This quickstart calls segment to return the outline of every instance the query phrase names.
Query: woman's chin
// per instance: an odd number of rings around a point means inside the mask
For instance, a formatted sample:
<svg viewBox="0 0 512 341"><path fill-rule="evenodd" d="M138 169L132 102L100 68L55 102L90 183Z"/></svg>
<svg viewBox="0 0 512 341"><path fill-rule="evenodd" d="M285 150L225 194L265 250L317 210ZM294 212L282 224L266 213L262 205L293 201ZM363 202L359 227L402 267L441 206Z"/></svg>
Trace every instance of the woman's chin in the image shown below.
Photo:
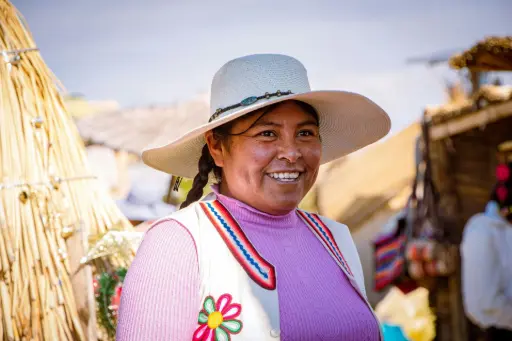
<svg viewBox="0 0 512 341"><path fill-rule="evenodd" d="M269 213L275 215L284 215L297 208L301 200L297 198L291 198L288 196L281 198L278 196L273 196L269 198L268 202L272 204L269 205Z"/></svg>

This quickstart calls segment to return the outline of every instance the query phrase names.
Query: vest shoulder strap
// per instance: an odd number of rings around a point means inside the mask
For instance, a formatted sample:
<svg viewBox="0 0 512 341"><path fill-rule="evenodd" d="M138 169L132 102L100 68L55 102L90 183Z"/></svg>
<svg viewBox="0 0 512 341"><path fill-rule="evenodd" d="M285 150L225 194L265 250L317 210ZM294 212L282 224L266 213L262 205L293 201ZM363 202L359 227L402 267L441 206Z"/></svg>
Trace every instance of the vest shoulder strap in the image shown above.
<svg viewBox="0 0 512 341"><path fill-rule="evenodd" d="M229 249L233 255L251 278L262 287L269 290L274 290L276 287L276 278L274 266L267 261L258 253L253 245L247 237L236 220L218 199L210 201L203 201L199 203L202 209Z"/></svg>

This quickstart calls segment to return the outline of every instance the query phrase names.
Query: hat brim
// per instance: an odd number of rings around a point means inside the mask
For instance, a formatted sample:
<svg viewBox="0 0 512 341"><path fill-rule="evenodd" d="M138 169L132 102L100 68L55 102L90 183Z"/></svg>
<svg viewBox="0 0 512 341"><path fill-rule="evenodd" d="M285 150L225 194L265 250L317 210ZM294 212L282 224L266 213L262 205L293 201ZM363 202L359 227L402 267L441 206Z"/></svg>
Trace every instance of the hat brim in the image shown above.
<svg viewBox="0 0 512 341"><path fill-rule="evenodd" d="M310 104L318 113L320 121L320 134L322 138L322 164L335 160L358 150L375 142L387 135L391 127L390 118L382 108L366 97L356 93L341 91L312 91L304 93L293 94L263 101L236 110L209 123L199 126L176 140L162 146L152 146L145 149L142 153L143 162L155 169L177 176L192 178L198 173L198 163L205 141L204 134L215 128L261 108L280 102L288 100L298 100Z"/></svg>

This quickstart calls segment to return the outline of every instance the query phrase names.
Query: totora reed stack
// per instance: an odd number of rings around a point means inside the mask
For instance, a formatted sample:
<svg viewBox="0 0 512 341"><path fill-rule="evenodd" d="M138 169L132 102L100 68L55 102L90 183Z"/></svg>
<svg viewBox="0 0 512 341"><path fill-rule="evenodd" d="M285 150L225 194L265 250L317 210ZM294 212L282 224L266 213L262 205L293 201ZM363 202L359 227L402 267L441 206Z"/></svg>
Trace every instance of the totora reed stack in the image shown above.
<svg viewBox="0 0 512 341"><path fill-rule="evenodd" d="M87 164L85 149L72 120L65 110L57 81L43 60L25 22L12 4L5 0L0 0L0 198L0 332L3 340L95 340L97 336L91 265L80 265L80 260L86 253L88 236L100 236L114 227L124 229L131 226L92 175ZM96 259L95 268L117 264L117 259L110 258L102 263Z"/></svg>

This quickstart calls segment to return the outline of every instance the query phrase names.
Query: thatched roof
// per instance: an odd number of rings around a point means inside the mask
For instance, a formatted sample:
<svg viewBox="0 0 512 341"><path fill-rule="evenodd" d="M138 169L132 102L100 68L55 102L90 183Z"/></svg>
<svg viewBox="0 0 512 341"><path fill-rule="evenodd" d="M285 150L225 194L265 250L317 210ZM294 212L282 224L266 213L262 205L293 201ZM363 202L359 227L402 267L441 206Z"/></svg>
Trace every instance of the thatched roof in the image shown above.
<svg viewBox="0 0 512 341"><path fill-rule="evenodd" d="M139 155L146 146L167 143L177 138L196 125L198 121L206 121L208 116L209 108L206 96L200 96L193 100L181 104L169 106L154 106L134 108L119 110L96 116L83 118L77 121L77 126L82 137L87 143L104 145L110 148L124 150Z"/></svg>
<svg viewBox="0 0 512 341"><path fill-rule="evenodd" d="M454 102L452 102L437 106L430 106L426 108L425 114L431 118L433 124L441 123L449 120L461 115L477 111L477 110L489 105L501 103L507 101L512 100L512 86L503 86L485 85L478 90L476 94L469 98L464 98Z"/></svg>
<svg viewBox="0 0 512 341"><path fill-rule="evenodd" d="M512 36L505 37L489 37L478 43L466 51L451 58L449 63L453 68L458 69L467 68L476 71L512 71Z"/></svg>
<svg viewBox="0 0 512 341"><path fill-rule="evenodd" d="M333 167L324 175L318 188L318 202L321 213L331 218L342 222L354 229L382 208L387 206L392 199L401 195L407 195L415 173L415 156L416 140L420 132L419 124L413 124L404 130L382 142L369 147L360 153L347 157L344 161Z"/></svg>
<svg viewBox="0 0 512 341"><path fill-rule="evenodd" d="M426 118L429 119L433 128L431 134L432 139L436 139L449 136L469 130L479 126L483 126L492 122L499 120L504 117L512 115L512 86L506 86L484 85L474 95L438 106L427 107L425 111Z"/></svg>
<svg viewBox="0 0 512 341"><path fill-rule="evenodd" d="M106 112L110 112L114 111L119 110L119 103L114 100L103 100L93 101L87 100L81 97L75 97L69 96L64 98L64 103L67 110L69 114L73 117L77 119L92 115L100 114Z"/></svg>

